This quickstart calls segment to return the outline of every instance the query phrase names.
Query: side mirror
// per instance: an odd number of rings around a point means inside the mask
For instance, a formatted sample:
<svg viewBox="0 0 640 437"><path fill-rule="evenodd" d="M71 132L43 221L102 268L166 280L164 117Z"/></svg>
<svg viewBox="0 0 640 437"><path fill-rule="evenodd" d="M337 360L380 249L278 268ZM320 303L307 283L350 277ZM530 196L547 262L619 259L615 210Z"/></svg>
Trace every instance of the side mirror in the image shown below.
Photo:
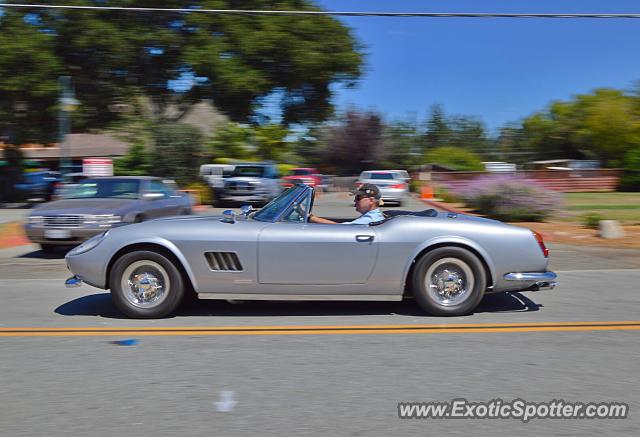
<svg viewBox="0 0 640 437"><path fill-rule="evenodd" d="M225 210L223 213L223 217L221 221L225 223L229 223L231 224L235 223L235 219L236 213L232 210Z"/></svg>
<svg viewBox="0 0 640 437"><path fill-rule="evenodd" d="M254 210L253 206L246 204L244 205L242 205L240 209L241 209L242 214L246 217L248 217L250 213L254 211Z"/></svg>
<svg viewBox="0 0 640 437"><path fill-rule="evenodd" d="M163 198L166 196L162 193L154 192L148 192L143 194L143 199L150 200L154 200Z"/></svg>

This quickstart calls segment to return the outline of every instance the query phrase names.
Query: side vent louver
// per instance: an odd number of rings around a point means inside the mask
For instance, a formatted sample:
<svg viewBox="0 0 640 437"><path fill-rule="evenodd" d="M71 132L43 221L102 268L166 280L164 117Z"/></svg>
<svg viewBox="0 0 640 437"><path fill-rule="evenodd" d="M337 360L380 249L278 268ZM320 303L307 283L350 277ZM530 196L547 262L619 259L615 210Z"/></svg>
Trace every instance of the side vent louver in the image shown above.
<svg viewBox="0 0 640 437"><path fill-rule="evenodd" d="M240 262L236 253L230 252L207 252L204 254L211 269L211 270L218 271L242 271L242 266Z"/></svg>

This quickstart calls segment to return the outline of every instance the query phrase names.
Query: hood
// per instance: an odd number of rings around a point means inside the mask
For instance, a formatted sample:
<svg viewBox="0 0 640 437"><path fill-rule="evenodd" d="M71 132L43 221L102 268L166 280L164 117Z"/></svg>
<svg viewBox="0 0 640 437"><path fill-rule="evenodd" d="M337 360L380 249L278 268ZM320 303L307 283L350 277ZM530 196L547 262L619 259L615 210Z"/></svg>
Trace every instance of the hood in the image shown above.
<svg viewBox="0 0 640 437"><path fill-rule="evenodd" d="M30 215L37 215L84 214L117 214L118 210L130 207L133 203L139 201L136 199L114 199L100 198L94 199L91 198L87 199L64 199L45 203L33 209Z"/></svg>
<svg viewBox="0 0 640 437"><path fill-rule="evenodd" d="M247 176L239 176L235 177L231 177L224 179L225 184L231 183L244 182L248 183L251 182L259 182L259 181L264 178L259 177Z"/></svg>

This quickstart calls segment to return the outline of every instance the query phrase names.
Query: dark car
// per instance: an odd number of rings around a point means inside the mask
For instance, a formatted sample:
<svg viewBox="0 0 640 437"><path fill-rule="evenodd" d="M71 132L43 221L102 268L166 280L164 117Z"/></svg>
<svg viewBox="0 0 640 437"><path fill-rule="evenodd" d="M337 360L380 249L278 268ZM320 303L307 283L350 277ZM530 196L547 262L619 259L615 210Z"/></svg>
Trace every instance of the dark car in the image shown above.
<svg viewBox="0 0 640 437"><path fill-rule="evenodd" d="M192 199L188 194L177 191L171 186L171 181L164 181L160 178L146 177L114 177L87 178L79 183L69 192L65 194L65 198L43 204L33 209L27 217L25 228L28 238L35 243L39 243L44 251L50 251L57 245L76 245L93 236L114 227L160 217L192 214Z"/></svg>
<svg viewBox="0 0 640 437"><path fill-rule="evenodd" d="M35 201L47 201L51 200L52 195L55 189L56 185L62 181L60 173L55 171L45 170L41 171L29 172L23 174L23 182L17 183L14 187L19 193L19 198L32 202Z"/></svg>

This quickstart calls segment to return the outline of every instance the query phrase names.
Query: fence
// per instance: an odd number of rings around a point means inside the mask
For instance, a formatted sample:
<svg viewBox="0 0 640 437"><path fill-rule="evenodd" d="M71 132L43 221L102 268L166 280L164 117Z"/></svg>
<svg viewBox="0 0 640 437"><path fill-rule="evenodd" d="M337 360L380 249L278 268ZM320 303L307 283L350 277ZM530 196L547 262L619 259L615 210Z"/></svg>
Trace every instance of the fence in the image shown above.
<svg viewBox="0 0 640 437"><path fill-rule="evenodd" d="M619 169L598 169L586 170L561 171L555 170L528 170L507 174L516 176L525 181L535 183L552 190L564 192L608 192L615 191L620 181L623 171ZM502 175L506 173L466 172L433 172L431 175L432 181L453 190L465 187L473 182L476 178L489 175Z"/></svg>

